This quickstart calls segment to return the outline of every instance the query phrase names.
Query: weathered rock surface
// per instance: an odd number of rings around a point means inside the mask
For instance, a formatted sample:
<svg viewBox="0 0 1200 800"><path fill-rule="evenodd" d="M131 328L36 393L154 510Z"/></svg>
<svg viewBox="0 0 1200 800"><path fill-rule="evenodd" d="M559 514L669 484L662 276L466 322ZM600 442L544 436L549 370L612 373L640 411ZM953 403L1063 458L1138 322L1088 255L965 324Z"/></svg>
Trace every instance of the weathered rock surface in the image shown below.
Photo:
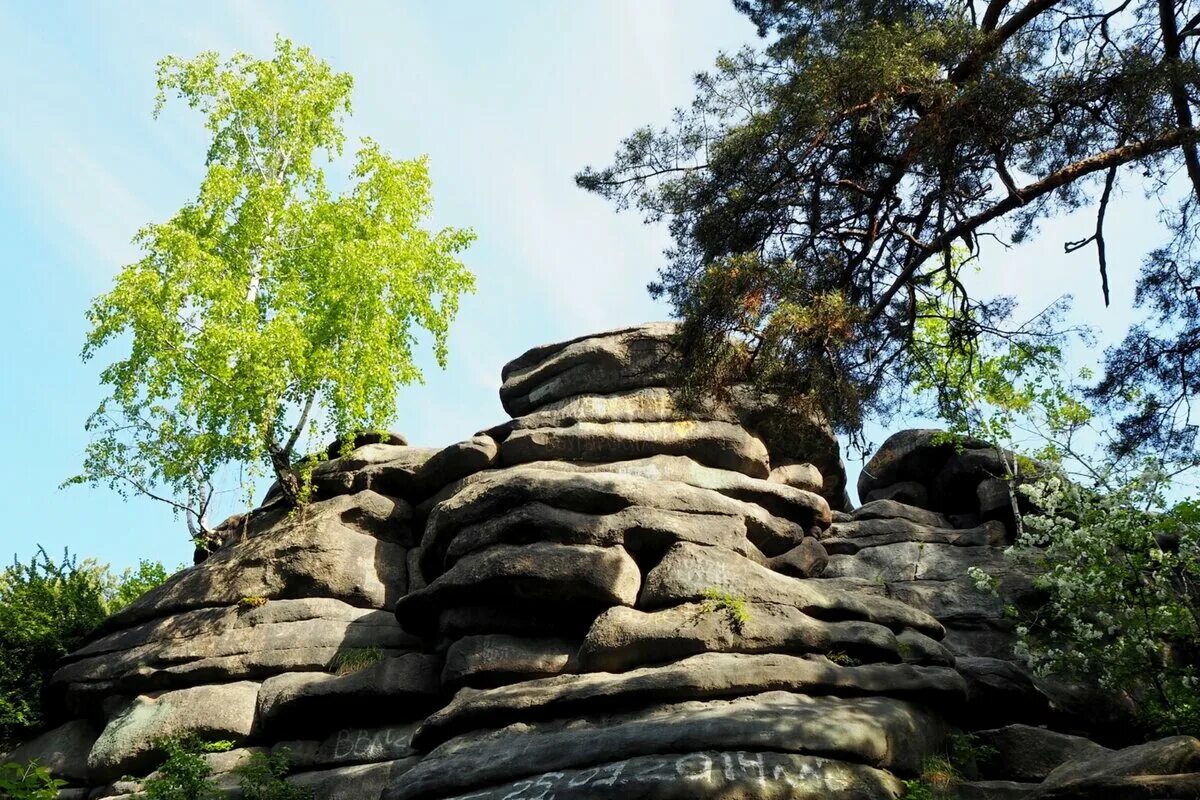
<svg viewBox="0 0 1200 800"><path fill-rule="evenodd" d="M408 495L414 475L421 466L439 452L436 448L409 447L378 443L360 447L347 456L322 462L314 469L312 480L318 496L327 497L372 490L387 495L401 497ZM267 496L268 500L279 492L274 485Z"/></svg>
<svg viewBox="0 0 1200 800"><path fill-rule="evenodd" d="M337 675L326 673L289 673L266 679L257 695L256 733L260 735L282 732L292 736L309 732L324 732L336 727L338 718L351 718L363 724L380 724L398 719L410 720L421 717L434 703L440 691L437 660L431 655L410 653L400 656L385 658L349 674Z"/></svg>
<svg viewBox="0 0 1200 800"><path fill-rule="evenodd" d="M1066 762L1052 771L1032 795L1033 800L1076 800L1112 798L1183 798L1200 796L1200 740L1189 736L1176 736L1111 752L1104 752Z"/></svg>
<svg viewBox="0 0 1200 800"><path fill-rule="evenodd" d="M903 789L891 773L858 764L786 753L756 751L708 752L643 756L579 769L547 772L456 798L462 800L501 800L525 797L528 792L545 793L543 797L564 800L696 800L700 798L736 798L740 800L893 800Z"/></svg>
<svg viewBox="0 0 1200 800"><path fill-rule="evenodd" d="M377 798L383 790L415 765L417 757L406 758L295 774L287 779L292 785L312 791L316 800L360 800Z"/></svg>
<svg viewBox="0 0 1200 800"><path fill-rule="evenodd" d="M405 549L393 542L381 540L345 517L349 510L341 497L324 503L315 503L298 519L283 522L267 535L258 535L219 550L201 563L178 573L109 619L104 628L111 630L169 614L217 605L234 606L244 597L264 597L270 600L327 597L365 608L390 608L406 589Z"/></svg>
<svg viewBox="0 0 1200 800"><path fill-rule="evenodd" d="M442 684L447 687L456 688L460 686L484 687L507 684L539 677L559 674L570 670L579 648L579 643L564 639L550 638L532 639L499 634L463 637L452 644L445 653L445 665L442 672Z"/></svg>
<svg viewBox="0 0 1200 800"><path fill-rule="evenodd" d="M404 434L396 431L361 431L335 439L329 446L326 451L328 458L332 459L339 458L344 448L349 444L351 451L373 444L381 444L393 446L408 446L408 441Z"/></svg>
<svg viewBox="0 0 1200 800"><path fill-rule="evenodd" d="M592 514L558 508L539 502L531 502L463 528L456 533L447 548L444 563L450 567L464 555L498 544L526 544L539 541L606 547L619 545L635 556L645 553L663 553L673 542L684 541L722 547L760 562L766 559L749 538L745 516L733 514L702 514L640 506L630 506L609 514ZM800 533L794 529L783 528L784 532Z"/></svg>
<svg viewBox="0 0 1200 800"><path fill-rule="evenodd" d="M822 576L828 564L828 552L821 542L811 538L806 538L793 548L766 561L766 565L774 571L797 578L810 578Z"/></svg>
<svg viewBox="0 0 1200 800"><path fill-rule="evenodd" d="M866 503L853 511L851 515L854 520L863 520L882 519L887 520L902 519L921 525L938 528L948 528L952 527L948 518L941 514L891 499L878 499Z"/></svg>
<svg viewBox="0 0 1200 800"><path fill-rule="evenodd" d="M422 499L435 493L442 488L467 476L489 468L496 462L500 451L495 440L485 434L479 434L469 439L449 446L439 451L421 464L413 473L406 495L415 499Z"/></svg>
<svg viewBox="0 0 1200 800"><path fill-rule="evenodd" d="M731 498L760 506L772 514L798 524L807 530L815 532L828 527L831 521L831 513L828 502L818 494L775 481L749 477L738 472L705 466L690 458L681 456L656 455L646 458L597 464L581 464L555 461L537 462L537 468L569 472L595 473L600 472L637 476L659 482L673 481L717 492Z"/></svg>
<svg viewBox="0 0 1200 800"><path fill-rule="evenodd" d="M430 632L437 608L485 603L497 597L520 602L545 602L593 616L601 610L614 605L631 605L636 601L641 575L634 560L620 547L573 546L539 542L523 546L499 545L467 555L423 589L405 596L396 607L397 617L406 629L416 632Z"/></svg>
<svg viewBox="0 0 1200 800"><path fill-rule="evenodd" d="M89 777L88 756L101 732L99 728L89 720L72 720L54 728L31 740L0 758L0 762L14 761L22 764L34 761L50 770L52 774L73 784L86 783Z"/></svg>
<svg viewBox="0 0 1200 800"><path fill-rule="evenodd" d="M924 483L941 470L958 447L971 449L988 448L988 443L969 437L953 437L940 430L916 429L897 432L886 440L862 469L858 482L859 497L866 498L876 489L907 481Z"/></svg>
<svg viewBox="0 0 1200 800"><path fill-rule="evenodd" d="M325 670L339 650L374 647L391 652L416 648L421 642L401 629L392 613L355 607L331 598L307 598L291 600L274 600L257 607L204 608L163 617L112 633L83 646L53 676L52 685L64 685L71 697L131 693L204 683L263 678L282 672Z"/></svg>
<svg viewBox="0 0 1200 800"><path fill-rule="evenodd" d="M771 514L758 505L733 499L718 492L675 481L656 481L635 475L604 472L568 472L525 466L488 473L435 505L430 512L421 544L423 573L427 579L437 576L444 568L445 553L458 531L500 515L514 508L536 502L570 511L592 514L611 514L633 506L641 506L694 514L714 514L743 517L747 526L747 538L751 541L788 543L787 550L805 537L806 527Z"/></svg>
<svg viewBox="0 0 1200 800"><path fill-rule="evenodd" d="M428 717L413 737L413 745L426 750L453 736L481 728L496 728L531 718L584 716L616 707L745 696L780 691L809 695L880 695L926 701L934 705L961 701L965 696L965 684L954 670L942 667L877 664L843 668L826 659L774 654L757 655L720 653L703 653L665 666L645 667L619 674L600 673L554 676L481 691L461 690L450 703Z"/></svg>
<svg viewBox="0 0 1200 800"><path fill-rule="evenodd" d="M860 621L822 621L789 604L745 602L746 618L742 623L711 603L687 603L652 612L620 607L611 608L594 621L579 652L581 671L619 672L645 664L671 660L704 653L840 653L866 661L901 661L905 650L917 654L917 644L902 645L900 638L884 625ZM910 631L912 635L929 642L921 651L930 663L950 664L954 659L934 641Z"/></svg>
<svg viewBox="0 0 1200 800"><path fill-rule="evenodd" d="M506 411L516 417L548 403L575 395L610 393L626 389L668 385L670 366L670 340L675 331L674 323L651 323L645 325L598 334L566 342L534 348L505 365L502 371L501 401Z"/></svg>
<svg viewBox="0 0 1200 800"><path fill-rule="evenodd" d="M620 461L656 455L684 456L711 467L739 472L758 479L769 476L769 456L765 446L739 426L718 422L628 423L584 423L569 427L515 431L501 445L501 457L505 465L514 466L531 462L557 460L592 462Z"/></svg>
<svg viewBox="0 0 1200 800"><path fill-rule="evenodd" d="M88 757L89 775L98 782L112 780L124 774L147 774L160 756L154 745L156 738L193 732L202 737L241 742L250 734L254 721L259 684L244 681L226 684L193 687L161 693L139 696L125 702L111 718L95 743Z"/></svg>
<svg viewBox="0 0 1200 800"><path fill-rule="evenodd" d="M414 756L418 754L411 746L411 737L418 723L412 723L369 728L343 728L323 739L305 740L286 740L276 743L272 748L273 752L287 751L292 770L303 771L366 763L397 760Z"/></svg>
<svg viewBox="0 0 1200 800"><path fill-rule="evenodd" d="M782 691L728 700L692 701L632 712L561 721L518 723L497 730L463 735L434 748L401 781L394 784L383 795L388 800L411 800L452 795L549 771L581 768L646 755L714 750L718 741L731 750L770 751L819 756L914 773L922 759L939 745L945 731L937 717L908 702L879 697L859 698L812 697Z"/></svg>
<svg viewBox="0 0 1200 800"><path fill-rule="evenodd" d="M995 522L968 529L932 527L916 523L901 517L891 518L873 518L833 524L821 541L828 553L838 555L852 555L870 547L908 542L957 545L979 547L1005 545L1005 534L1003 526Z"/></svg>
<svg viewBox="0 0 1200 800"><path fill-rule="evenodd" d="M729 403L710 402L686 408L680 406L672 390L665 387L650 387L609 393L577 395L547 404L533 412L491 429L490 434L502 439L519 430L566 427L582 422L718 422L742 425L764 442L771 456L771 463L804 484L795 486L822 494L833 507L842 508L846 502L845 495L846 478L838 441L827 424L814 418L790 414L779 417L777 401L748 386L733 386ZM807 468L793 471L790 466Z"/></svg>
<svg viewBox="0 0 1200 800"><path fill-rule="evenodd" d="M1052 730L1020 724L1015 724L999 728L974 732L976 742L988 755L978 759L977 764L981 776L988 778L1003 778L1016 781L1041 782L1056 768L1069 761L1079 760L1111 753L1109 749L1082 737L1059 733Z"/></svg>
<svg viewBox="0 0 1200 800"><path fill-rule="evenodd" d="M753 602L793 606L818 619L841 619L854 618L877 623L897 631L912 628L937 638L943 634L943 628L935 619L902 603L882 598L856 595L813 581L799 581L779 574L738 555L680 542L672 547L663 559L647 576L638 604L640 608L653 609L703 600L707 591L715 589L727 592Z"/></svg>
<svg viewBox="0 0 1200 800"><path fill-rule="evenodd" d="M808 463L802 463L775 467L771 471L767 480L773 482L817 493L822 493L824 479L817 467Z"/></svg>
<svg viewBox="0 0 1200 800"><path fill-rule="evenodd" d="M234 767L259 752L292 752L291 781L314 790L316 800L669 798L896 800L930 757L958 751L947 732L973 733L979 749L956 792L960 800L1198 797L1200 743L1184 737L1117 752L1099 748L1128 741L1127 709L1093 688L1031 675L1017 653L1006 606L1035 607L1041 600L1024 568L1003 556L1014 522L1008 462L1026 472L1039 470L981 442L932 431L904 431L890 438L863 471L860 509L850 510L838 440L816 413L798 414L749 384L733 386L721 401L684 405L670 389L673 324L623 329L533 349L505 367L502 397L516 418L444 448L410 448L400 436L359 435L352 451L336 443L314 477L315 503L293 514L279 496L216 527L215 551L117 616L60 665L47 699L58 727L16 754L37 754L73 783L61 800L132 797L162 756L152 750L155 737L189 730L235 741L235 751L207 756L220 787L235 787ZM996 591L975 588L974 567L991 576Z"/></svg>

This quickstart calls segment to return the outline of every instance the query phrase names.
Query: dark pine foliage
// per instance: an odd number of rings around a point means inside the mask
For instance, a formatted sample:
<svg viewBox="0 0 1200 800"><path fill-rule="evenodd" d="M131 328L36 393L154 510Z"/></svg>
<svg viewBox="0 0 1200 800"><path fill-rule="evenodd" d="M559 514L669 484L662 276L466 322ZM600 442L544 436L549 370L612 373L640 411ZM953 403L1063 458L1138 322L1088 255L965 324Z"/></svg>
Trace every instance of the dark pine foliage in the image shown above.
<svg viewBox="0 0 1200 800"><path fill-rule="evenodd" d="M1108 298L1105 216L1113 192L1136 187L1169 199L1164 245L1147 256L1137 300L1146 318L1109 357L1096 395L1125 414L1123 448L1148 444L1188 451L1196 442L1186 414L1200 373L1200 274L1195 223L1200 204L1200 132L1193 120L1200 100L1200 0L991 0L735 0L758 28L763 45L720 57L713 72L697 76L695 101L662 129L642 128L623 141L611 166L580 172L577 184L669 225L674 244L650 292L667 299L684 322L680 340L689 387L711 391L745 379L802 405L820 404L839 430L857 432L866 416L894 410L921 367L911 355L914 333L930 314L942 314L951 347L973 353L983 340L1042 343L1054 333L1051 317L1015 325L1010 301L969 295L960 274L987 237L1016 242L1036 234L1039 220L1084 206L1095 209L1095 234L1066 248L1096 252L1100 287Z"/></svg>

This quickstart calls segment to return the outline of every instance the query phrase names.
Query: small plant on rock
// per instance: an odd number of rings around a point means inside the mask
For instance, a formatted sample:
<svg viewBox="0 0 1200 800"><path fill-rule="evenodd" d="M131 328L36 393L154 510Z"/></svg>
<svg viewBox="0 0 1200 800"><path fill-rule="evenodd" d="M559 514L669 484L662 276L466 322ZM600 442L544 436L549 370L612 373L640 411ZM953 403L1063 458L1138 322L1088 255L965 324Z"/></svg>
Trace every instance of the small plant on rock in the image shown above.
<svg viewBox="0 0 1200 800"><path fill-rule="evenodd" d="M340 650L329 663L329 671L339 675L344 675L356 672L369 667L378 662L384 657L383 651L378 646L373 646L366 648L351 648Z"/></svg>
<svg viewBox="0 0 1200 800"><path fill-rule="evenodd" d="M724 610L727 616L730 626L734 631L740 633L743 628L751 619L747 603L744 598L713 587L704 591L705 602L703 606L703 610L710 613Z"/></svg>
<svg viewBox="0 0 1200 800"><path fill-rule="evenodd" d="M248 611L264 606L269 602L267 597L255 595L256 596L246 596L239 599L238 604L239 610Z"/></svg>
<svg viewBox="0 0 1200 800"><path fill-rule="evenodd" d="M858 659L842 651L831 651L825 655L829 660L841 666L859 666L862 662Z"/></svg>
<svg viewBox="0 0 1200 800"><path fill-rule="evenodd" d="M961 775L948 757L939 755L926 758L922 763L921 772L919 778L902 781L905 791L901 800L948 800L953 797L954 789L961 780Z"/></svg>
<svg viewBox="0 0 1200 800"><path fill-rule="evenodd" d="M233 771L238 777L242 800L311 800L313 793L311 789L290 784L284 780L289 770L291 755L290 750L285 749L274 753L255 753Z"/></svg>

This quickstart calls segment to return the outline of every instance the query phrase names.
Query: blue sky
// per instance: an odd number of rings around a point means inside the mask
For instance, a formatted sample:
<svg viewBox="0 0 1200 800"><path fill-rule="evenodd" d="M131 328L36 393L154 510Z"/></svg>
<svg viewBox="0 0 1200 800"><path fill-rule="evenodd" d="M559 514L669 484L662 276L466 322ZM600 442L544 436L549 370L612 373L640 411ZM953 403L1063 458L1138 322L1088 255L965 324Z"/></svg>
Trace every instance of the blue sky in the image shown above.
<svg viewBox="0 0 1200 800"><path fill-rule="evenodd" d="M464 259L477 276L478 292L463 302L447 371L427 368L425 385L402 389L396 425L415 444L441 446L504 419L496 394L501 364L534 344L668 316L645 292L667 240L662 231L575 188L571 177L584 165L605 163L621 138L642 124L666 122L672 108L691 100L691 75L709 65L717 53L753 40L753 27L724 0L576 0L561 2L465 2L104 3L0 3L0 286L6 307L0 358L0 559L28 556L40 542L53 553L64 548L123 567L146 557L174 564L191 560L183 526L166 507L141 498L125 502L105 489L55 488L77 470L86 440L82 424L102 396L97 377L101 362L80 362L87 305L137 253L129 241L139 226L169 217L198 188L206 142L200 118L178 105L152 120L155 63L166 54L189 56L206 49L268 55L278 32L356 77L350 137L371 136L396 157L429 154L438 225L473 226L479 239ZM1110 255L1114 289L1113 310L1103 310L1092 254L1062 255L1061 242L1090 234L1086 215L1055 220L1032 246L988 253L975 287L979 292L1016 294L1030 310L1074 291L1080 316L1101 328L1105 341L1117 339L1130 320L1126 308L1140 255L1154 243L1156 201L1136 195L1117 199L1110 213ZM231 498L216 517L239 510Z"/></svg>

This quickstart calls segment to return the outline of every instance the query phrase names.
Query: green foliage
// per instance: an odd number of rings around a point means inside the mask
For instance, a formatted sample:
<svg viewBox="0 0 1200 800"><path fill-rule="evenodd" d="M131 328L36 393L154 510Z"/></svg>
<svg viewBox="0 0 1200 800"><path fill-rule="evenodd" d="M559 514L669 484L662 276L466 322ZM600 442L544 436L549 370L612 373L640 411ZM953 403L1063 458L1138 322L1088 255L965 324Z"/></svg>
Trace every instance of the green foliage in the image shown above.
<svg viewBox="0 0 1200 800"><path fill-rule="evenodd" d="M891 418L910 398L915 372L934 378L925 357L936 348L950 376L977 370L976 390L1003 407L1020 409L1028 389L1010 387L1003 377L1025 360L1053 357L1053 315L1020 322L1010 298L980 296L960 267L994 240L1004 246L1034 236L1042 220L1089 205L1095 210L1094 234L1068 245L1068 251L1094 248L1101 268L1083 273L1109 301L1104 218L1113 193L1140 187L1170 205L1161 217L1168 244L1149 253L1134 304L1142 307L1129 339L1109 356L1100 388L1107 401L1143 390L1122 436L1137 443L1174 431L1173 444L1189 445L1197 438L1187 407L1200 385L1200 241L1195 234L1200 202L1200 133L1192 122L1200 61L1196 48L1179 44L1200 32L1194 8L1148 1L1090 4L1066 15L1056 3L975 5L941 0L734 0L758 27L762 45L719 56L712 70L696 77L695 99L660 128L641 127L622 141L610 165L581 171L576 183L668 227L674 241L650 293L668 300L684 324L678 341L692 391L719 391L747 381L803 410L818 406L837 430L858 433L869 416ZM982 347L991 363L971 363Z"/></svg>
<svg viewBox="0 0 1200 800"><path fill-rule="evenodd" d="M171 575L161 563L143 559L139 561L137 570L126 568L120 575L113 578L108 596L107 609L109 614L116 613L150 590L165 582Z"/></svg>
<svg viewBox="0 0 1200 800"><path fill-rule="evenodd" d="M856 666L861 665L862 661L842 651L831 651L825 655L832 662L841 666Z"/></svg>
<svg viewBox="0 0 1200 800"><path fill-rule="evenodd" d="M1048 597L1040 609L1019 615L1017 630L1026 653L1038 672L1070 675L1093 681L1134 699L1148 727L1160 734L1200 734L1200 504L1190 501L1169 505L1163 494L1167 481L1163 473L1153 467L1105 492L1093 491L1054 477L1024 489L1042 513L1025 517L1024 532L1014 547L1014 555L1037 564L1036 584Z"/></svg>
<svg viewBox="0 0 1200 800"><path fill-rule="evenodd" d="M256 596L246 596L239 599L237 607L241 610L247 611L264 606L269 602L267 597L254 595Z"/></svg>
<svg viewBox="0 0 1200 800"><path fill-rule="evenodd" d="M222 800L225 796L211 779L212 770L204 754L229 751L234 743L227 741L206 742L193 734L158 739L154 744L168 756L153 776L144 782L144 790L149 800ZM240 795L244 800L311 800L312 790L291 785L284 780L290 766L290 751L284 750L273 753L254 753L233 770L239 781Z"/></svg>
<svg viewBox="0 0 1200 800"><path fill-rule="evenodd" d="M702 608L707 613L713 613L724 610L731 628L739 634L751 618L747 602L744 598L711 586L704 593L705 601Z"/></svg>
<svg viewBox="0 0 1200 800"><path fill-rule="evenodd" d="M989 745L984 745L978 742L977 736L973 733L958 731L954 731L947 737L946 746L946 756L949 761L959 773L973 775L977 772L978 762L988 760L995 757L998 753L997 749Z"/></svg>
<svg viewBox="0 0 1200 800"><path fill-rule="evenodd" d="M1200 732L1200 519L1195 502L1168 503L1173 476L1190 468L1191 462L1173 463L1162 453L1132 452L1125 459L1097 456L1096 450L1113 450L1113 426L1085 402L1079 389L1064 378L1057 347L1015 348L999 353L968 349L965 361L939 345L948 334L941 318L927 326L915 341L929 343L926 378L918 388L938 392L939 406L955 432L976 435L1012 448L1033 445L1038 462L1017 454L1009 458L1009 480L1027 513L1020 514L1016 542L1008 554L1029 567L1046 599L1038 608L1005 610L1016 621L1021 649L1037 672L1080 678L1134 699L1149 730L1161 733ZM967 572L981 591L997 591L997 578L973 566Z"/></svg>
<svg viewBox="0 0 1200 800"><path fill-rule="evenodd" d="M382 429L395 412L396 386L422 380L413 356L419 333L427 334L439 365L446 363L448 330L462 294L473 290L473 277L455 257L475 238L470 231L453 228L431 231L423 227L431 211L431 186L425 159L397 161L369 138L360 142L344 193L332 192L317 158L340 156L344 144L343 119L350 110L351 76L336 72L306 49L279 38L272 59L260 60L239 53L223 63L210 51L188 61L170 56L159 63L157 113L173 95L202 114L211 137L206 172L196 197L166 222L149 224L136 235L144 257L120 271L112 290L96 299L87 314L92 326L82 354L88 360L108 345L130 342L129 354L104 368L100 377L111 393L86 423L92 435L81 474L66 482L108 486L169 502L185 518L194 537L205 537L207 508L223 465L243 465L251 477L273 470L287 500L298 505L308 497L306 475L315 463L294 455L303 435L316 439L347 431Z"/></svg>
<svg viewBox="0 0 1200 800"><path fill-rule="evenodd" d="M339 675L349 674L366 668L382 660L384 653L377 645L366 648L348 648L339 650L329 664L329 670Z"/></svg>
<svg viewBox="0 0 1200 800"><path fill-rule="evenodd" d="M954 788L963 779L948 757L939 755L926 758L922 763L919 778L902 781L905 790L901 800L948 800L954 796Z"/></svg>
<svg viewBox="0 0 1200 800"><path fill-rule="evenodd" d="M996 754L994 748L979 745L972 733L952 732L946 740L944 753L928 757L922 761L920 774L917 778L901 781L905 789L900 800L950 800L956 796L956 788L964 779L964 774L973 774L978 760Z"/></svg>
<svg viewBox="0 0 1200 800"><path fill-rule="evenodd" d="M950 277L938 280L943 291L917 302L916 319L908 352L912 368L911 383L913 391L933 398L937 414L949 427L942 440L961 449L965 435L1004 444L1018 438L1019 428L1033 421L1042 424L1049 435L1061 434L1088 424L1094 415L1078 398L1078 392L1064 379L1060 368L1063 359L1062 338L1044 334L1065 307L1058 303L1042 313L1044 325L1033 330L1037 335L1007 337L1001 340L979 336L961 308L952 304L953 288L967 256L957 249L949 264ZM1041 455L1052 460L1056 454L1047 451ZM1013 463L1011 472L1020 472L1020 464Z"/></svg>
<svg viewBox="0 0 1200 800"><path fill-rule="evenodd" d="M40 547L28 563L15 562L0 573L0 742L42 725L42 687L60 658L76 647L110 614L122 608L142 593L168 577L160 563L142 561L136 571L128 569L115 576L108 567L91 560L81 561L65 552L57 563Z"/></svg>
<svg viewBox="0 0 1200 800"><path fill-rule="evenodd" d="M34 762L23 764L15 762L0 763L0 797L10 800L56 800L59 789L67 782L52 777L48 769Z"/></svg>
<svg viewBox="0 0 1200 800"><path fill-rule="evenodd" d="M284 780L290 764L290 752L286 749L272 753L255 753L233 771L238 775L243 800L311 800L313 793L311 789L299 787L288 783Z"/></svg>
<svg viewBox="0 0 1200 800"><path fill-rule="evenodd" d="M145 794L150 800L223 800L224 795L210 779L212 769L203 754L208 751L204 742L193 734L156 739L154 743L156 748L164 752L167 757L158 769L155 776L142 783Z"/></svg>
<svg viewBox="0 0 1200 800"><path fill-rule="evenodd" d="M901 800L939 800L931 786L920 779L907 779L902 781L904 791L901 796Z"/></svg>

